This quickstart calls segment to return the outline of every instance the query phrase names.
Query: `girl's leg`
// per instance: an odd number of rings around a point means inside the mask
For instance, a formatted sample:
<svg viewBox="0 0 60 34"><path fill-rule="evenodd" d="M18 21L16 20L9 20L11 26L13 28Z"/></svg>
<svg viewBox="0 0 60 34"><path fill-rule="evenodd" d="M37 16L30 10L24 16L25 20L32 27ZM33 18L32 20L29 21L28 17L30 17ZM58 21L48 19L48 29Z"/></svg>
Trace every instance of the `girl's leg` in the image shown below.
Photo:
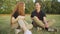
<svg viewBox="0 0 60 34"><path fill-rule="evenodd" d="M15 34L17 34L23 30L21 29L15 29Z"/></svg>
<svg viewBox="0 0 60 34"><path fill-rule="evenodd" d="M19 20L18 21L18 22L21 28L23 29L24 33L25 34L32 34L30 30L29 31L23 20L21 19Z"/></svg>
<svg viewBox="0 0 60 34"><path fill-rule="evenodd" d="M32 29L33 27L33 25L32 24L28 24L24 19L24 22L28 29Z"/></svg>

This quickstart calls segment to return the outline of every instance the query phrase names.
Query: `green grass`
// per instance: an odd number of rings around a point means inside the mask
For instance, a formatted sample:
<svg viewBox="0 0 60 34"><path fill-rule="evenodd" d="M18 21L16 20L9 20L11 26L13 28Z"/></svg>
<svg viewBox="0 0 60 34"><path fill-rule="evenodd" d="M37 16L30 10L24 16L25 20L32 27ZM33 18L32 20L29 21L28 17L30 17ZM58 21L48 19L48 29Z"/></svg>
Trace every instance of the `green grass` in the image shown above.
<svg viewBox="0 0 60 34"><path fill-rule="evenodd" d="M2 15L4 16L0 15L0 34L14 34L14 31L10 32L11 28L10 30L10 15ZM35 29L32 30L33 34L60 34L60 19L60 15L47 15L47 20L50 19L55 19L56 21L57 22L53 25L52 26L53 28L57 28L59 31L57 32L49 32L42 30L43 31L38 31ZM26 21L29 23L33 22L32 21L29 15L26 15ZM21 34L20 32L19 34Z"/></svg>

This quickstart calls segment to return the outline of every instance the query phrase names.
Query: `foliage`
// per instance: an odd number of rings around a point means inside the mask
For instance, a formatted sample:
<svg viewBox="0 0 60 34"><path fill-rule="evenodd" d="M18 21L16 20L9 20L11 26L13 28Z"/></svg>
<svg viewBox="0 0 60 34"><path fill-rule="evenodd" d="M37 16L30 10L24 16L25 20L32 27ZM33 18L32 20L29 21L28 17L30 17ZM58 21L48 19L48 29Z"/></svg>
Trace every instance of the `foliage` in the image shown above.
<svg viewBox="0 0 60 34"><path fill-rule="evenodd" d="M25 2L26 6L26 10L25 13L29 13L28 14L32 12L34 9L34 4L33 0L0 0L0 14L8 14L12 13L12 11L17 2L21 1ZM46 13L51 14L60 14L60 2L59 2L56 0L49 1L47 0L44 1L40 0L35 0L38 1L42 4L42 11L43 9Z"/></svg>

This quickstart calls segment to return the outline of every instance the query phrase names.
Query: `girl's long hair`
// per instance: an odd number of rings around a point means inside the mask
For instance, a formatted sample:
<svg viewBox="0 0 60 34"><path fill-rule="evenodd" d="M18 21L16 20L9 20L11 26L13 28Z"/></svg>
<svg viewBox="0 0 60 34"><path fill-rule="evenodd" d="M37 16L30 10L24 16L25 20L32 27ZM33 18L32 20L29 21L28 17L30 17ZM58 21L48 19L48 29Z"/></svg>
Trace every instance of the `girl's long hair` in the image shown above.
<svg viewBox="0 0 60 34"><path fill-rule="evenodd" d="M24 16L25 15L24 6L24 2L18 2L16 5L16 6L13 11L13 15L12 13L13 16L16 11L19 15Z"/></svg>
<svg viewBox="0 0 60 34"><path fill-rule="evenodd" d="M12 23L12 18L15 13L19 14L17 15L25 16L24 4L26 3L23 2L18 2L15 7L11 16L11 25Z"/></svg>

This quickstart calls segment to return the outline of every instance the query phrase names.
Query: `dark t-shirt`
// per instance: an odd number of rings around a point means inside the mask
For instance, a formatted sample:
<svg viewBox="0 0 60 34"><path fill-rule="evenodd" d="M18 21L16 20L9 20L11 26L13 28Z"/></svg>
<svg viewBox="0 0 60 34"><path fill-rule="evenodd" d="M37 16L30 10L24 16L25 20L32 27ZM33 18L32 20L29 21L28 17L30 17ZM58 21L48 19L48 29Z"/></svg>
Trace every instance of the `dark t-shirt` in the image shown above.
<svg viewBox="0 0 60 34"><path fill-rule="evenodd" d="M17 11L12 15L15 19L19 16L19 15ZM17 29L20 29L20 26L18 26ZM19 25L19 24L18 23L18 25Z"/></svg>
<svg viewBox="0 0 60 34"><path fill-rule="evenodd" d="M19 15L17 11L12 15L14 18L17 18Z"/></svg>
<svg viewBox="0 0 60 34"><path fill-rule="evenodd" d="M37 12L36 10L31 13L31 18L34 18L32 17L37 16L39 20L42 20L43 22L43 17L47 17L46 16L45 12L41 11L38 13Z"/></svg>
<svg viewBox="0 0 60 34"><path fill-rule="evenodd" d="M37 16L39 20L41 20L43 23L43 17L47 17L46 16L45 12L41 11L38 13L37 12L36 10L31 13L31 18L34 18L32 17ZM37 25L33 20L32 23L34 27L40 26L38 25Z"/></svg>

